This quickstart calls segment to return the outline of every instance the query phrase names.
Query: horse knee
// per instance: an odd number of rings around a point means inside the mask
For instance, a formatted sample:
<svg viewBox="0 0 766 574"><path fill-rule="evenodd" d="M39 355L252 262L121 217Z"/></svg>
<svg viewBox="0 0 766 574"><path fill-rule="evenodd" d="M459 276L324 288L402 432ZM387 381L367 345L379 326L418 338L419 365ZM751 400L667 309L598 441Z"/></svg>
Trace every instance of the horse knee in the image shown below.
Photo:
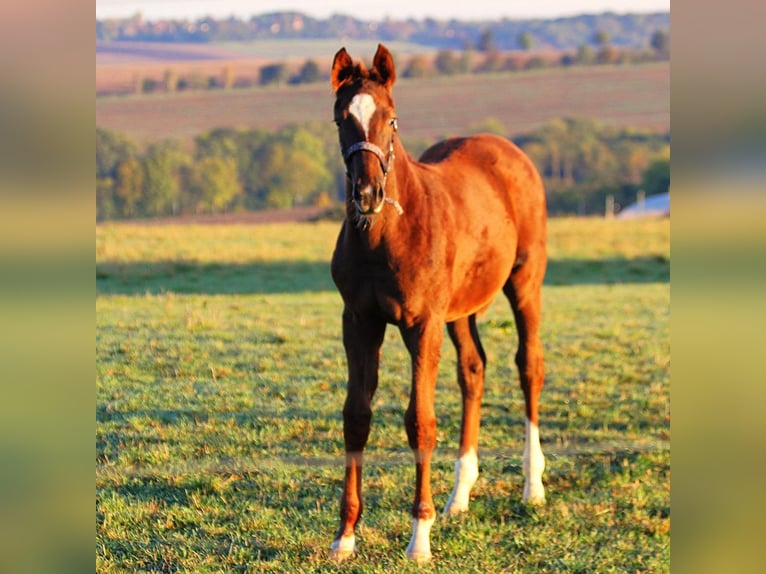
<svg viewBox="0 0 766 574"><path fill-rule="evenodd" d="M405 426L410 447L413 450L425 449L432 450L435 448L436 440L436 418L434 414L428 415L418 415L414 409L408 409L405 414Z"/></svg>
<svg viewBox="0 0 766 574"><path fill-rule="evenodd" d="M544 379L544 364L542 352L538 350L530 351L519 347L515 357L515 362L518 368L521 387L526 392L529 387L542 387Z"/></svg>
<svg viewBox="0 0 766 574"><path fill-rule="evenodd" d="M467 364L467 374L463 391L464 398L471 400L479 400L483 397L485 376L484 375L485 363L478 357Z"/></svg>
<svg viewBox="0 0 766 574"><path fill-rule="evenodd" d="M360 408L348 403L343 409L344 433L345 446L347 451L359 451L363 450L367 442L370 430L372 413L368 406Z"/></svg>

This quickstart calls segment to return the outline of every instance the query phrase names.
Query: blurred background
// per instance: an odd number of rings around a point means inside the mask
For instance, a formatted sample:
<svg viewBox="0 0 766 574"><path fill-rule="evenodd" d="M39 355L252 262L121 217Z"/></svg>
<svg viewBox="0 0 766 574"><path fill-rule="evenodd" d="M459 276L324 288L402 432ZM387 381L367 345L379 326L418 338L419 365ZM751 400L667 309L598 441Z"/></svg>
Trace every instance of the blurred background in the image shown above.
<svg viewBox="0 0 766 574"><path fill-rule="evenodd" d="M232 219L246 220L250 211L295 208L294 218L314 217L342 203L344 177L331 118L332 97L328 82L333 55L341 47L369 63L379 41L385 43L395 56L399 80L395 90L403 142L413 157L444 137L484 131L510 137L532 157L545 179L551 215L612 215L656 195L652 208L669 212L670 118L670 16L667 2L541 2L532 7L518 3L482 2L445 7L434 3L374 2L360 6L350 2L261 2L256 5L244 2L137 2L98 0L96 30L96 134L97 220L240 214Z"/></svg>

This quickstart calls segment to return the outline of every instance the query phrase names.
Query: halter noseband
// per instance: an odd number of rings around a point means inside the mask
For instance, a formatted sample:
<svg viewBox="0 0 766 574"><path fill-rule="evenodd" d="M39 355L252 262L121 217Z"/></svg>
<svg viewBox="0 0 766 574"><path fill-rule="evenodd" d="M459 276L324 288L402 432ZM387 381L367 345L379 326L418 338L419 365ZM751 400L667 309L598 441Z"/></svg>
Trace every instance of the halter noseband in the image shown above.
<svg viewBox="0 0 766 574"><path fill-rule="evenodd" d="M389 171L394 157L393 139L392 138L389 148L389 155L387 159L382 150L376 145L367 141L360 141L352 145L343 152L344 160L346 164L346 172L348 175L348 164L352 156L359 151L367 151L371 152L377 156L380 162L383 173L385 177Z"/></svg>
<svg viewBox="0 0 766 574"><path fill-rule="evenodd" d="M394 135L398 130L398 123L396 119L392 119L393 133L389 143L388 156L387 158L382 149L370 141L362 140L357 142L345 149L341 148L341 153L343 157L346 177L350 179L349 170L349 163L353 155L358 152L366 151L374 154L379 160L383 174L382 188L384 196L383 202L393 205L400 216L404 212L398 201L385 196L385 191L387 176L392 168L395 157L394 146ZM356 197L354 201L356 204Z"/></svg>
<svg viewBox="0 0 766 574"><path fill-rule="evenodd" d="M367 151L372 153L378 157L384 176L384 188L385 186L385 180L388 173L392 167L395 158L394 147L394 135L398 130L398 123L396 118L390 121L393 128L393 133L389 145L388 156L387 158L381 148L371 142L364 140L359 141L353 144L344 150L341 147L341 151L344 161L346 174L348 177L348 165L353 155L358 152L363 151Z"/></svg>

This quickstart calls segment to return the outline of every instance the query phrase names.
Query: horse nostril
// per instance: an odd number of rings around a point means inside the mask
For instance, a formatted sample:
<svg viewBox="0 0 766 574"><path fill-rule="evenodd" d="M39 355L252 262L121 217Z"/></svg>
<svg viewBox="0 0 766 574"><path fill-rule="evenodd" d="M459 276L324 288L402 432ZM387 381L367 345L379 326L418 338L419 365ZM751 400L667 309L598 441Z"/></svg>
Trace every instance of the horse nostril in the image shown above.
<svg viewBox="0 0 766 574"><path fill-rule="evenodd" d="M370 203L373 199L374 195L372 187L369 185L364 186L356 188L356 199L363 203Z"/></svg>

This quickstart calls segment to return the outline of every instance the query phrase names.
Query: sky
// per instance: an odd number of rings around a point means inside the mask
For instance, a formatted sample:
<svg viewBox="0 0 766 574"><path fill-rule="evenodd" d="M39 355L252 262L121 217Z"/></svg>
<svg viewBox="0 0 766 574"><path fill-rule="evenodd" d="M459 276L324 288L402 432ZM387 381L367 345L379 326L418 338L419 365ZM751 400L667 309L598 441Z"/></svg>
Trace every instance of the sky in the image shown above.
<svg viewBox="0 0 766 574"><path fill-rule="evenodd" d="M547 18L609 11L619 13L666 12L670 10L670 0L473 0L459 2L444 0L199 0L96 0L96 19L132 16L139 11L145 19L178 18L194 19L206 16L221 18L233 15L243 18L270 12L285 11L298 11L313 17L324 18L332 14L343 14L366 20L387 18L398 19L431 17L437 19L487 20L506 17L518 19L542 17Z"/></svg>

